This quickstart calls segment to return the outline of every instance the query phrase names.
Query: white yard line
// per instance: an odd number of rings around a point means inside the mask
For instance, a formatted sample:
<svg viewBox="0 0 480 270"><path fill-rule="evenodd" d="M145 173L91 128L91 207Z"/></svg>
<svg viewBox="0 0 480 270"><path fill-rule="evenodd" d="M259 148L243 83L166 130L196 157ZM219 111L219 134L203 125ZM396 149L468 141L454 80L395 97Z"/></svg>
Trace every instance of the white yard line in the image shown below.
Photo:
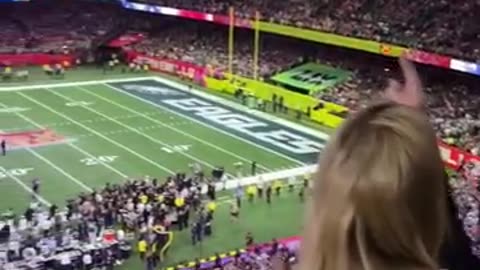
<svg viewBox="0 0 480 270"><path fill-rule="evenodd" d="M34 197L40 202L48 207L51 206L51 203L41 196L36 193L29 187L18 178L14 175L11 174L4 170L3 169L3 173L4 173L9 177L14 180L17 184L27 192L31 194Z"/></svg>
<svg viewBox="0 0 480 270"><path fill-rule="evenodd" d="M142 132L135 128L116 120L111 117L96 110L87 106L83 106L81 107L115 123L137 134L146 138L152 142L165 147L171 147L173 146L153 137ZM177 152L177 154L182 155L192 160L211 168L214 169L216 166L213 165L185 152ZM76 101L69 97L57 92L47 89L51 93L68 101Z"/></svg>
<svg viewBox="0 0 480 270"><path fill-rule="evenodd" d="M26 116L19 112L15 112L15 114L31 124L40 129L43 129L44 127L30 118ZM70 142L66 144L73 148L90 158L96 158L96 157L85 150L74 144ZM121 172L110 165L104 162L100 162L100 164L104 165L104 166L117 174L122 177L128 177L127 175ZM1 102L0 105L2 105Z"/></svg>
<svg viewBox="0 0 480 270"><path fill-rule="evenodd" d="M43 156L31 148L27 146L26 150L39 159L46 163L53 168L78 185L82 188L90 192L93 190L81 181L65 171ZM28 122L37 127L41 127L39 125L23 115L17 112L15 114L24 120ZM0 106L3 108L8 107L0 102Z"/></svg>
<svg viewBox="0 0 480 270"><path fill-rule="evenodd" d="M307 164L291 157L273 150L261 145L249 140L240 137L234 134L221 129L209 124L203 122L194 118L178 112L171 109L165 106L158 104L146 99L134 95L126 91L120 89L111 85L107 85L112 89L119 92L146 103L170 112L186 119L188 119L208 128L213 129L221 133L252 145L256 147L264 150L291 161L295 163L303 166Z"/></svg>
<svg viewBox="0 0 480 270"><path fill-rule="evenodd" d="M81 181L65 171L61 168L56 165L48 159L44 157L32 149L31 148L27 148L28 151L38 158L43 161L56 170L75 183L85 190L92 193L93 189L86 185Z"/></svg>
<svg viewBox="0 0 480 270"><path fill-rule="evenodd" d="M87 85L107 83L128 82L143 80L152 80L156 79L156 76L149 76L145 77L138 77L132 78L116 79L98 80L86 81L82 81L62 83L56 83L36 85L18 86L0 87L0 92L30 90L49 88L59 88L66 87Z"/></svg>
<svg viewBox="0 0 480 270"><path fill-rule="evenodd" d="M45 104L38 101L21 92L17 92L17 94L35 103L40 106L61 117L79 126L88 131L119 147L145 161L162 170L171 174L174 174L175 172L165 167L146 157L123 145L103 135L97 131L59 112Z"/></svg>
<svg viewBox="0 0 480 270"><path fill-rule="evenodd" d="M144 114L131 109L128 107L106 98L93 92L82 87L76 87L87 93L105 101L115 106L119 107L132 113L140 116L153 122L170 129L185 136L215 149L229 155L249 163L251 162L251 160L224 149L204 140L183 131L167 124L163 123L156 119ZM265 166L258 164L260 168L263 168L264 170L271 171L270 169ZM108 88L112 86L106 85Z"/></svg>
<svg viewBox="0 0 480 270"><path fill-rule="evenodd" d="M31 128L30 126L17 126L19 127L5 128L1 129L0 131L5 132L11 132L22 131L27 130ZM65 122L60 122L48 123L42 125L45 127L58 127L70 125L73 125L73 123L68 121L63 121ZM78 122L85 123L104 122L109 120L100 117L95 118L82 120L78 120L80 121ZM112 117L115 119L129 119L137 117L140 117L137 115L130 114L128 115ZM11 112L14 113L18 113L16 112Z"/></svg>

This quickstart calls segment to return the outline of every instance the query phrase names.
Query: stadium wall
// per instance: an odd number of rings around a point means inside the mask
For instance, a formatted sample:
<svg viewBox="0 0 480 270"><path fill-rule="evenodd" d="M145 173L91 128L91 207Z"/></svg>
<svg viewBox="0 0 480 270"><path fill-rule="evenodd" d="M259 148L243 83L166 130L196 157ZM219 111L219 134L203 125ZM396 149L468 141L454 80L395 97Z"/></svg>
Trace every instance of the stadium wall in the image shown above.
<svg viewBox="0 0 480 270"><path fill-rule="evenodd" d="M339 126L343 120L342 118L335 115L332 113L340 113L348 111L347 108L333 103L322 101L313 97L293 92L277 86L243 77L229 74L225 74L223 79L206 76L205 81L205 86L210 89L231 94L234 94L237 89L242 89L243 91L263 100L271 101L273 95L282 96L284 97L284 104L290 109L301 111L305 113L310 112L309 118L328 127L335 128ZM324 104L322 108L318 110L313 109L320 103Z"/></svg>
<svg viewBox="0 0 480 270"><path fill-rule="evenodd" d="M38 66L56 64L60 63L61 64L68 62L69 65L73 63L75 59L74 55L64 54L57 54L35 53L27 53L23 54L0 54L0 65L3 66L30 66L28 65Z"/></svg>

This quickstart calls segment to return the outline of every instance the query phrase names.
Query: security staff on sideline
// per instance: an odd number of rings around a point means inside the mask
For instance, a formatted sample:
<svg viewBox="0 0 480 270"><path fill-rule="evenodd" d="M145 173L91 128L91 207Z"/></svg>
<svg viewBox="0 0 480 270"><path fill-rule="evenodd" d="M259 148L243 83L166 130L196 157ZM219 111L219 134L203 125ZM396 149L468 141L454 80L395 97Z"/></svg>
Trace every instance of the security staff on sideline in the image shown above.
<svg viewBox="0 0 480 270"><path fill-rule="evenodd" d="M2 155L2 156L6 156L6 140L4 139L2 139L0 143L0 148Z"/></svg>

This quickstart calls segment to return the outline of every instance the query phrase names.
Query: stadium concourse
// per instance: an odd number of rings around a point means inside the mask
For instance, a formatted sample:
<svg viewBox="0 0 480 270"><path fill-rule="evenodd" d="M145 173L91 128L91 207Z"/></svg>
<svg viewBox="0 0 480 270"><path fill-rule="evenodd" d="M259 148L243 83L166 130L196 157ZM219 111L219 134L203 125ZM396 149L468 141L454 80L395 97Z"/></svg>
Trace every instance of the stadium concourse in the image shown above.
<svg viewBox="0 0 480 270"><path fill-rule="evenodd" d="M191 77L185 80L190 69L177 69L172 63L185 63L186 67L206 67L220 77L229 68L228 27L127 10L106 1L32 1L28 3L1 4L0 63L4 67L0 87L0 141L7 141L5 156L0 156L0 208L4 214L0 223L0 269L88 269L99 267L122 269L259 269L288 269L297 262L298 235L302 227L303 199L308 196L308 176L332 129L308 120L309 113L285 107L282 101L267 99L255 103L240 90L235 97L208 89ZM479 3L472 0L462 2L428 1L421 6L400 1L241 1L137 0L166 6L225 15L232 4L238 17L251 19L257 10L261 12L262 20L396 44L476 61L480 60ZM349 113L354 113L376 99L390 77L398 77L395 59L291 38L262 33L259 42L259 80L290 90L312 92L320 105L330 102L348 108ZM465 151L454 170L448 170L456 213L471 243L472 253L480 258L480 166L474 162L463 162L463 156L480 156L480 97L477 77L429 66L418 66L426 87L428 113L443 144ZM243 77L253 77L254 55L254 33L250 30L235 29L232 72ZM332 79L329 85L304 82L295 88L289 74L321 69L324 77ZM47 68L25 67L40 56L69 56L67 64L53 59L44 63ZM160 59L160 73L150 72L155 66L140 59ZM143 55L138 61L126 62L128 51ZM53 76L48 72L52 68L61 71L61 76ZM10 76L20 71L28 76Z"/></svg>

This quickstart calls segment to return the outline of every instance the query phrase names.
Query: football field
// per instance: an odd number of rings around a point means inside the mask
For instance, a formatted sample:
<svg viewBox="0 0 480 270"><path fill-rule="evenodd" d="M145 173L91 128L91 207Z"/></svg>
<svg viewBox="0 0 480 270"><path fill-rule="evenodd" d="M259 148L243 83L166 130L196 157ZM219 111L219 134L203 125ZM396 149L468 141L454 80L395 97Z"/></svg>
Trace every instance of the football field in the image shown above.
<svg viewBox="0 0 480 270"><path fill-rule="evenodd" d="M177 172L189 172L191 164L197 163L207 172L218 166L224 167L228 178L233 179L239 171L235 164L243 163L240 170L243 176L249 176L251 161L257 161L257 173L267 173L302 167L314 163L328 136L302 126L250 109L178 83L152 77L146 78L94 81L56 84L7 87L0 88L0 137L7 141L8 150L6 156L0 156L0 209L5 210L12 207L14 211L23 211L32 199L31 180L38 177L41 182L39 200L45 204L64 205L66 199L73 198L81 192L89 192L108 183L117 184L128 178L139 178L147 175L161 180Z"/></svg>

